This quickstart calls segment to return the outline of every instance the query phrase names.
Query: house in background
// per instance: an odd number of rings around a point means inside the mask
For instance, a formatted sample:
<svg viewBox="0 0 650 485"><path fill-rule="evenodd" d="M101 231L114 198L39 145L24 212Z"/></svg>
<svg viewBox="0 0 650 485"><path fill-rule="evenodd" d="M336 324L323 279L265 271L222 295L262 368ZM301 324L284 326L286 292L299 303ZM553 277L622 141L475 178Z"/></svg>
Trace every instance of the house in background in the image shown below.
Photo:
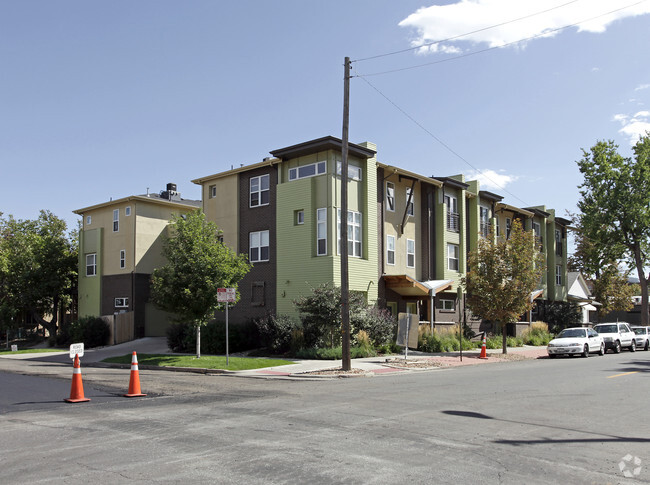
<svg viewBox="0 0 650 485"><path fill-rule="evenodd" d="M587 282L580 272L569 272L567 276L568 297L568 301L576 303L580 307L582 315L582 324L584 325L597 322L596 314L597 310L596 306L600 306L600 303L594 301L594 299L591 295Z"/></svg>
<svg viewBox="0 0 650 485"><path fill-rule="evenodd" d="M73 212L82 217L82 225L79 236L79 285L78 296L79 316L103 316L129 312L133 312L134 338L146 336L163 336L168 325L168 315L149 302L151 275L154 269L164 264L162 253L162 239L173 216L200 209L202 201L182 199L175 184L167 184L166 189L158 194L135 195L79 209Z"/></svg>

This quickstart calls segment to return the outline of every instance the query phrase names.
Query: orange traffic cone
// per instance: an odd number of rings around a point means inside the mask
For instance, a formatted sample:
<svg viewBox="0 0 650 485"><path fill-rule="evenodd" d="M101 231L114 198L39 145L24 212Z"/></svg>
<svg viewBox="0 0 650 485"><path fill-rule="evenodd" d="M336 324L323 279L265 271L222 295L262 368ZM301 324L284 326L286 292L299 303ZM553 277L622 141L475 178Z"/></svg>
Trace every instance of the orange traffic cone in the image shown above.
<svg viewBox="0 0 650 485"><path fill-rule="evenodd" d="M137 356L135 351L133 351L132 358L129 387L128 392L124 397L137 397L146 396L146 394L141 393L141 389L140 385L138 364L137 360Z"/></svg>
<svg viewBox="0 0 650 485"><path fill-rule="evenodd" d="M73 377L72 381L70 397L64 400L67 402L73 403L90 401L90 399L84 397L84 393L81 372L80 367L80 363L78 354L76 353L73 368Z"/></svg>
<svg viewBox="0 0 650 485"><path fill-rule="evenodd" d="M481 352L479 358L482 359L487 359L486 344L486 335L484 331L483 335Z"/></svg>

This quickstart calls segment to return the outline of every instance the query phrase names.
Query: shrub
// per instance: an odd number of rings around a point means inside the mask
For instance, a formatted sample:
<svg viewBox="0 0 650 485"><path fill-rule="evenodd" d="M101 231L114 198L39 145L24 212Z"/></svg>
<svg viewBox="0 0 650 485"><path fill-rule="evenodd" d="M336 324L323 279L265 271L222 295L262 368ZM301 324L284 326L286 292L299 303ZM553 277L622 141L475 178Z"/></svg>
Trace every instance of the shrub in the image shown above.
<svg viewBox="0 0 650 485"><path fill-rule="evenodd" d="M545 306L544 314L546 322L551 326L551 330L553 333L557 333L563 329L569 327L580 326L582 322L582 313L579 306L574 302L553 302Z"/></svg>
<svg viewBox="0 0 650 485"><path fill-rule="evenodd" d="M57 346L65 347L73 343L83 343L86 348L98 347L107 345L110 337L110 329L106 322L99 317L82 317L77 321L70 324L62 325L54 340Z"/></svg>
<svg viewBox="0 0 650 485"><path fill-rule="evenodd" d="M548 325L543 322L535 322L530 325L530 327L522 332L522 337L524 344L528 345L541 346L547 345L552 338L551 334L548 331Z"/></svg>
<svg viewBox="0 0 650 485"><path fill-rule="evenodd" d="M507 346L510 347L521 347L524 345L523 340L521 337L516 337L508 336L507 339Z"/></svg>
<svg viewBox="0 0 650 485"><path fill-rule="evenodd" d="M167 335L167 345L172 352L181 353L191 353L193 344L195 349L195 330L194 326L186 323L172 323L167 329L166 333Z"/></svg>
<svg viewBox="0 0 650 485"><path fill-rule="evenodd" d="M193 353L196 349L196 326L186 323L171 324L167 331L167 340L169 348L174 352L185 353ZM256 325L251 321L241 324L229 325L228 334L229 352L239 352L255 348L259 340ZM201 328L201 353L218 355L226 353L226 339L225 322L219 321L213 321Z"/></svg>
<svg viewBox="0 0 650 485"><path fill-rule="evenodd" d="M371 343L375 346L379 346L393 342L395 340L397 332L397 320L388 309L380 309L376 305L363 311L359 311L359 315L355 320L355 330L360 331L366 331Z"/></svg>
<svg viewBox="0 0 650 485"><path fill-rule="evenodd" d="M286 315L274 315L270 314L254 321L260 336L261 344L275 352L282 353L289 351L292 347L294 329L295 330L300 328L300 322Z"/></svg>

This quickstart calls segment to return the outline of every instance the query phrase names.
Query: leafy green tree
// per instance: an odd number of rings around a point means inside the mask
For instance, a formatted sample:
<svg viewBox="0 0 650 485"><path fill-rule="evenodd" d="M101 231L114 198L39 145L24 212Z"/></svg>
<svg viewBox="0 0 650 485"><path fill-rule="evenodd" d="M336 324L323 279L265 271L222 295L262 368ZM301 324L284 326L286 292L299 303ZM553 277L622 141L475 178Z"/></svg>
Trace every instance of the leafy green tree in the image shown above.
<svg viewBox="0 0 650 485"><path fill-rule="evenodd" d="M163 244L163 254L167 261L165 265L154 270L152 277L152 301L160 308L176 315L178 321L190 322L196 327L197 341L196 348L197 358L200 358L200 329L214 317L214 312L224 306L218 302L218 289L236 287L241 280L249 271L251 267L246 255L237 255L219 240L220 231L214 223L207 221L202 211L196 211L173 219L170 228L170 236L166 237Z"/></svg>
<svg viewBox="0 0 650 485"><path fill-rule="evenodd" d="M510 239L496 238L491 234L488 238L481 238L476 251L470 252L468 260L468 270L461 281L467 295L466 303L474 316L502 324L503 344L503 354L507 353L507 341L506 328L507 324L516 322L521 315L529 311L532 306L531 293L539 287L541 277L544 271L544 257L540 250L540 245L532 231L525 231L519 221L515 220L512 225Z"/></svg>
<svg viewBox="0 0 650 485"><path fill-rule="evenodd" d="M56 334L60 312L71 302L73 290L76 286L78 253L76 233L68 233L66 222L47 211L41 211L37 220L17 220L10 215L7 219L0 216L0 283L3 295L0 299L0 310L5 319L10 318L21 312L27 312L53 336Z"/></svg>
<svg viewBox="0 0 650 485"><path fill-rule="evenodd" d="M583 157L577 164L585 179L580 186L581 200L577 203L580 210L579 219L584 238L600 252L602 260L614 262L622 260L632 269L636 269L640 283L642 300L641 325L648 325L648 285L650 281L650 274L645 275L645 268L649 266L650 222L650 135L645 135L633 146L634 158L624 157L618 153L618 146L612 141L600 141L588 151L583 150Z"/></svg>

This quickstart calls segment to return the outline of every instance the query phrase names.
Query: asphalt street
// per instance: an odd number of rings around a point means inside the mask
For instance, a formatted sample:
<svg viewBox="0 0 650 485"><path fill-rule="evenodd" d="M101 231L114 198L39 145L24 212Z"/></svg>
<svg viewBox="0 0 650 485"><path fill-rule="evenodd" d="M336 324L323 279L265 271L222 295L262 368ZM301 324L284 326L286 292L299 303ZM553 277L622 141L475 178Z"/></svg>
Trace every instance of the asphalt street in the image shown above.
<svg viewBox="0 0 650 485"><path fill-rule="evenodd" d="M2 483L200 483L397 483L560 483L593 484L650 482L650 441L643 418L649 414L648 396L650 352L623 353L601 357L520 361L370 377L329 380L281 380L149 371L140 373L144 393L149 385L154 391L142 399L121 398L124 370L93 368L83 372L106 373L107 380L88 378L88 403L68 404L61 401L69 392L70 380L26 375L56 364L34 363L29 371L0 359L0 386L4 390L0 402L0 473Z"/></svg>

